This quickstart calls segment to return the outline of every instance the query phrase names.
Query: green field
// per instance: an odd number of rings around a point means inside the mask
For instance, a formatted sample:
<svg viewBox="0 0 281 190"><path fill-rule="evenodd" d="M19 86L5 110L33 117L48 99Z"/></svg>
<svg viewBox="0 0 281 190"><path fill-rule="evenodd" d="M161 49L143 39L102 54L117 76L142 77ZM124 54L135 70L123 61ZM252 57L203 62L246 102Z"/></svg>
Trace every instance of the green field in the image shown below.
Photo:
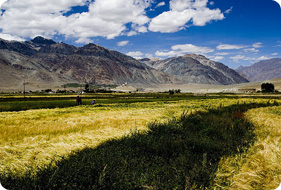
<svg viewBox="0 0 281 190"><path fill-rule="evenodd" d="M8 189L274 189L281 183L281 100L279 96L239 96L231 94L214 94L206 96L197 96L182 93L171 95L167 93L111 93L109 94L90 94L82 95L83 106L76 106L75 94L50 95L40 94L29 95L24 98L18 95L0 94L0 145L0 183ZM96 105L91 105L92 99L96 99Z"/></svg>

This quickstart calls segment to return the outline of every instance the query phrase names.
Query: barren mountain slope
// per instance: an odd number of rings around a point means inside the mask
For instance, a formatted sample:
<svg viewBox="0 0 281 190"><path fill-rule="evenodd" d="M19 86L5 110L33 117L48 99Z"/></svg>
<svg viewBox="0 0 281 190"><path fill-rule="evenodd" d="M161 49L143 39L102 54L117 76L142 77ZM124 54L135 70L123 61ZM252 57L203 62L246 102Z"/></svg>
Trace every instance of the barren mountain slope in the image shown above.
<svg viewBox="0 0 281 190"><path fill-rule="evenodd" d="M281 78L281 59L279 58L275 58L267 60L261 61L260 61L250 66L246 67L241 66L235 70L238 72L242 75L246 77L251 81L261 81L279 78Z"/></svg>
<svg viewBox="0 0 281 190"><path fill-rule="evenodd" d="M152 67L160 71L172 74L176 76L180 79L184 81L189 83L210 84L221 84L225 85L229 84L242 83L248 82L248 80L241 76L236 72L221 63L214 62L201 55L192 54L188 54L183 56L175 57L163 60L154 60L144 59L143 62Z"/></svg>
<svg viewBox="0 0 281 190"><path fill-rule="evenodd" d="M13 89L17 89L20 83L25 80L29 82L30 86L37 88L48 86L52 87L67 83L79 83L108 84L120 85L126 82L137 86L146 85L154 85L162 83L179 83L180 81L173 76L154 69L130 57L116 51L110 50L94 44L88 44L82 47L77 47L62 43L57 43L51 40L40 37L27 42L21 42L0 40L0 67L3 74L0 78L2 82L7 81L7 88ZM4 85L0 86L4 90Z"/></svg>

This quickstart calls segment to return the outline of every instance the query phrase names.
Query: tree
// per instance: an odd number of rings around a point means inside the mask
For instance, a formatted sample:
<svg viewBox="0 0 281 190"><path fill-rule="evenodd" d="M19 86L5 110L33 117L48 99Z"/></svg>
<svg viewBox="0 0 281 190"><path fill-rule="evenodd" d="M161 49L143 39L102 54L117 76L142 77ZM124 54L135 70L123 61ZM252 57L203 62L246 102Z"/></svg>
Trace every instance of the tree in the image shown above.
<svg viewBox="0 0 281 190"><path fill-rule="evenodd" d="M85 92L88 93L89 91L89 86L88 82L85 86Z"/></svg>
<svg viewBox="0 0 281 190"><path fill-rule="evenodd" d="M180 93L181 91L181 89L177 89L176 88L175 93Z"/></svg>
<svg viewBox="0 0 281 190"><path fill-rule="evenodd" d="M263 83L262 82L261 87L262 92L274 92L274 87L275 89L274 84L270 83Z"/></svg>

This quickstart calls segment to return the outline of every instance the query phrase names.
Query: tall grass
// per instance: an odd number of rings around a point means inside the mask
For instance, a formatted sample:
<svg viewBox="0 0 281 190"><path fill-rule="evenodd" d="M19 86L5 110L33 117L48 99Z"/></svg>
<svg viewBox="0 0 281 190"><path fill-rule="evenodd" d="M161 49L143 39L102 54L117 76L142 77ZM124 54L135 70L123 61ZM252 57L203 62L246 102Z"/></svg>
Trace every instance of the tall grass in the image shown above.
<svg viewBox="0 0 281 190"><path fill-rule="evenodd" d="M275 107L253 109L248 111L246 114L247 119L254 124L255 128L254 127L255 140L254 144L250 147L248 151L242 154L223 158L220 163L216 178L216 189L239 189L244 190L267 189L275 189L280 185L281 181L281 119L280 114L281 106L273 106Z"/></svg>
<svg viewBox="0 0 281 190"><path fill-rule="evenodd" d="M143 97L143 102L133 102L134 99L142 99L134 97L124 98L125 96L120 97L124 103L116 103L118 98L93 106L86 105L67 108L44 109L15 112L4 112L0 113L0 145L0 169L1 183L9 189L71 189L75 188L80 189L96 188L101 189L138 189L145 189L196 188L213 187L212 179L217 179L215 171L220 166L222 158L241 155L253 141L253 126L246 121L244 115L244 109L250 108L253 103L263 103L263 106L272 104L273 100L246 98L185 98L173 99L168 97L152 98ZM189 114L180 115L187 109ZM127 103L123 99L129 100Z"/></svg>

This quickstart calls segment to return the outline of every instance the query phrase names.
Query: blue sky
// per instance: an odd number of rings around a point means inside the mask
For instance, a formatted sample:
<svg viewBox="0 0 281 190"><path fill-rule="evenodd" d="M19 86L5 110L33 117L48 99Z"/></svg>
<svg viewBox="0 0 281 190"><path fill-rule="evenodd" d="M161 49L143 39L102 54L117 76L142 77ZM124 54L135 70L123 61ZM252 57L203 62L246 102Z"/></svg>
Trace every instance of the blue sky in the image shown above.
<svg viewBox="0 0 281 190"><path fill-rule="evenodd" d="M0 22L0 38L11 40L29 40L39 35L48 38L78 46L82 46L88 43L95 43L107 48L118 51L136 58L157 57L162 59L192 53L201 54L213 60L221 62L232 68L236 68L241 65L250 65L258 61L281 56L281 8L279 4L272 0L145 0L44 0L0 0L1 11Z"/></svg>

